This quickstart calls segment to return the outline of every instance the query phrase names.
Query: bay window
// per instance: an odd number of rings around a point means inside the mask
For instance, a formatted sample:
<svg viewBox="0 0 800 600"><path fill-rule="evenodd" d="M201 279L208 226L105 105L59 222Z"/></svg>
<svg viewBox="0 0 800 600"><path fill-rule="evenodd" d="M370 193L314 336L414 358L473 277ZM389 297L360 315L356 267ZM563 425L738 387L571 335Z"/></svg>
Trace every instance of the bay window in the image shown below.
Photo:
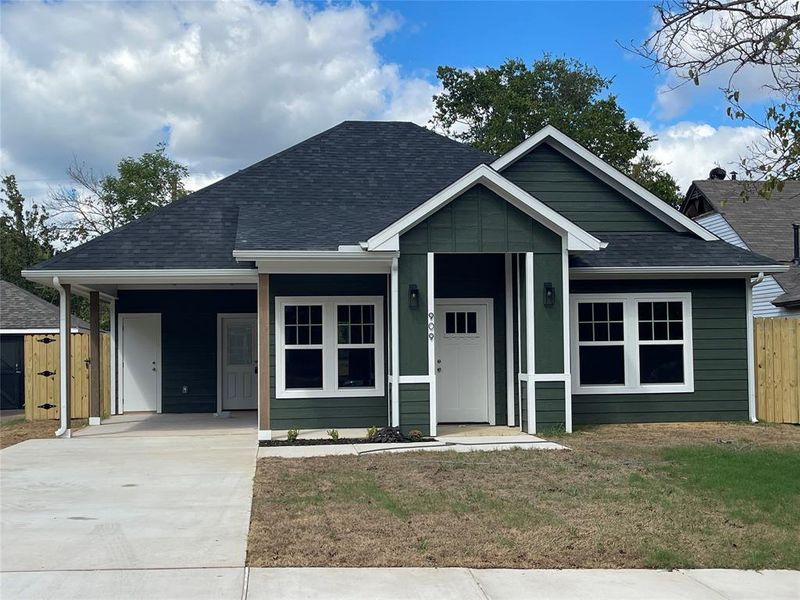
<svg viewBox="0 0 800 600"><path fill-rule="evenodd" d="M573 393L591 393L596 394L690 392L694 390L692 362L691 295L687 293L664 293L660 294L576 294L571 297L572 383Z"/></svg>
<svg viewBox="0 0 800 600"><path fill-rule="evenodd" d="M277 297L275 306L276 386L277 398L316 398L366 396L381 396L384 392L383 331L383 297L349 297L293 298Z"/></svg>

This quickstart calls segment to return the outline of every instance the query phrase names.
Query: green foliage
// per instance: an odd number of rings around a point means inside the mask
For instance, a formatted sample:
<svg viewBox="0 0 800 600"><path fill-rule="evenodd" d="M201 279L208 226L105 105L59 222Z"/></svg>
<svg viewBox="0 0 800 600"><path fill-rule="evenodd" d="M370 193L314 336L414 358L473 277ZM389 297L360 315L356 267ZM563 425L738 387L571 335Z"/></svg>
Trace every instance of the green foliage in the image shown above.
<svg viewBox="0 0 800 600"><path fill-rule="evenodd" d="M674 205L679 197L676 183L652 157L642 155L656 138L647 135L630 120L614 95L607 93L613 79L602 76L595 68L573 59L545 56L528 66L522 60L510 59L499 66L476 70L464 70L448 66L438 67L437 74L444 91L434 97L435 109L431 124L454 138L497 156L505 153L547 125L552 125L669 203Z"/></svg>
<svg viewBox="0 0 800 600"><path fill-rule="evenodd" d="M21 271L52 256L53 250L54 231L48 223L48 212L34 203L26 209L26 201L19 189L14 174L2 177L2 213L0 217L0 262L2 279L29 290L49 301L54 301L58 297L54 292L25 280L21 275Z"/></svg>
<svg viewBox="0 0 800 600"><path fill-rule="evenodd" d="M423 439L423 435L421 431L416 429L408 432L408 438L413 442L418 442L422 440Z"/></svg>
<svg viewBox="0 0 800 600"><path fill-rule="evenodd" d="M379 429L377 426L370 426L367 430L367 437L366 435L367 440L374 440L378 433Z"/></svg>
<svg viewBox="0 0 800 600"><path fill-rule="evenodd" d="M327 434L332 441L338 441L339 439L339 434L338 430L334 429L332 429L327 431Z"/></svg>
<svg viewBox="0 0 800 600"><path fill-rule="evenodd" d="M299 434L299 430L300 429L292 427L294 428L290 428L287 432L287 439L289 443L295 443L298 438Z"/></svg>

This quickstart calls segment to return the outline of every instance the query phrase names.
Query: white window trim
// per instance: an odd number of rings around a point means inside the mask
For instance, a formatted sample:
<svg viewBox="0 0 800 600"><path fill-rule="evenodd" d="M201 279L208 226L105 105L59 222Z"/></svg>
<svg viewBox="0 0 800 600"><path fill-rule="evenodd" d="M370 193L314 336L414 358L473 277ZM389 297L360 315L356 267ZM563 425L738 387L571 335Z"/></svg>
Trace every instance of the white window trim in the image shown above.
<svg viewBox="0 0 800 600"><path fill-rule="evenodd" d="M311 296L307 297L275 297L275 339L276 397L280 399L303 398L335 398L383 396L385 387L384 364L384 329L383 296ZM285 346L284 309L286 305L321 305L323 309L323 342L321 346L322 351L323 387L319 389L286 389L285 380ZM338 348L374 347L370 345L337 344L337 306L343 304L364 304L373 306L375 318L375 386L368 388L338 388L338 365L337 352ZM292 346L299 349L320 347L320 345Z"/></svg>
<svg viewBox="0 0 800 600"><path fill-rule="evenodd" d="M591 294L573 294L570 298L570 338L572 373L572 394L622 394L689 393L694 392L693 335L691 293L595 293ZM623 303L625 373L626 383L622 385L580 385L580 360L578 334L578 302L619 302ZM676 384L639 384L639 346L654 343L638 340L638 317L637 302L682 301L683 312L684 382ZM587 345L613 345L611 342L591 343ZM672 343L664 340L664 344Z"/></svg>

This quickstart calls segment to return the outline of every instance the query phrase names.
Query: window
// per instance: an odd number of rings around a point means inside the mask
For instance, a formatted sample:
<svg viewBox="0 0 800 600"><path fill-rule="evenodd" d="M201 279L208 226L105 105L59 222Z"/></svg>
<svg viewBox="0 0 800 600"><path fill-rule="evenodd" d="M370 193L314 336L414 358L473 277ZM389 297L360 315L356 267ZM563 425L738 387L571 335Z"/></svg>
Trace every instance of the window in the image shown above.
<svg viewBox="0 0 800 600"><path fill-rule="evenodd" d="M321 398L384 395L383 335L383 297L280 298L276 299L276 389L278 398Z"/></svg>
<svg viewBox="0 0 800 600"><path fill-rule="evenodd" d="M452 336L477 335L477 312L473 311L445 311L445 335Z"/></svg>
<svg viewBox="0 0 800 600"><path fill-rule="evenodd" d="M691 330L691 295L683 293L641 294L574 295L572 299L572 339L573 393L639 393L690 392L694 390L693 381Z"/></svg>

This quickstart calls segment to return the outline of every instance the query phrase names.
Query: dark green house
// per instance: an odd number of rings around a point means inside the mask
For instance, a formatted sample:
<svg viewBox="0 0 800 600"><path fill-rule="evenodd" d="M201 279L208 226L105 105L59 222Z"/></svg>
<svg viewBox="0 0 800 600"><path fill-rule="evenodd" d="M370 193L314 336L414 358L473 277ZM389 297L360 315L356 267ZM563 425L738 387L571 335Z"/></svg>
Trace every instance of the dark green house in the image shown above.
<svg viewBox="0 0 800 600"><path fill-rule="evenodd" d="M394 425L435 435L439 423L484 423L540 432L552 427L596 423L754 419L751 278L786 269L770 259L724 242L553 128L547 127L502 157L490 156L407 122L345 122L108 234L46 261L24 274L31 280L112 303L115 411L204 412L259 410L259 439L270 439L274 430Z"/></svg>

